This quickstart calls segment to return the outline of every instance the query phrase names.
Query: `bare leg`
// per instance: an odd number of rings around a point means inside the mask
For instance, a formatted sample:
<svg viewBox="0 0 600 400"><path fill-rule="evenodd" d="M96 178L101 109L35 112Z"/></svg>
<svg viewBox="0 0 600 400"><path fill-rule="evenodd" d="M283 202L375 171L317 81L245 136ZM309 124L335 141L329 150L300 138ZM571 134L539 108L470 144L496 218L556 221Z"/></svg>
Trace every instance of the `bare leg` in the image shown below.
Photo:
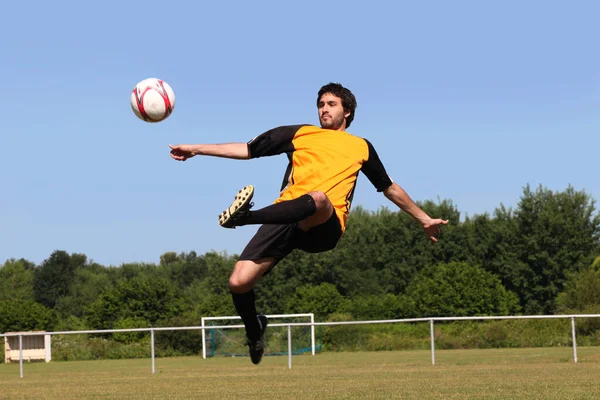
<svg viewBox="0 0 600 400"><path fill-rule="evenodd" d="M253 289L255 285L264 273L270 268L274 261L273 257L260 260L239 260L235 265L229 281L233 302L236 309L243 321L246 329L246 335L249 341L254 344L259 341L264 331L264 325L266 321L262 324L259 320L255 304L255 293ZM253 359L255 363L259 362L262 355L262 346L257 360Z"/></svg>
<svg viewBox="0 0 600 400"><path fill-rule="evenodd" d="M275 260L272 258L265 258L260 260L239 260L235 265L229 280L229 285L232 293L245 293L253 289L255 285L262 276L271 266Z"/></svg>

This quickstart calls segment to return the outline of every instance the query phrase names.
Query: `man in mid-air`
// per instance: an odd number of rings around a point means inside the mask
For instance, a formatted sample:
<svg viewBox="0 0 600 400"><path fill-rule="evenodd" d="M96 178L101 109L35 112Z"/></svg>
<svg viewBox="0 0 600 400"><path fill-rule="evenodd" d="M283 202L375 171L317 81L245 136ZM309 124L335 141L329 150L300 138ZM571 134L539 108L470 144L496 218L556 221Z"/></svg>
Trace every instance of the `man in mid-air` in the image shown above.
<svg viewBox="0 0 600 400"><path fill-rule="evenodd" d="M203 155L239 159L248 159L285 153L289 159L280 194L273 204L258 210L251 211L254 188L250 184L239 191L232 205L219 215L219 224L227 229L256 223L262 225L244 249L235 265L229 280L234 306L244 322L251 360L255 365L261 361L264 351L263 338L268 319L256 312L254 287L258 280L294 249L315 253L327 251L334 248L345 230L359 171L363 172L377 190L420 223L425 233L433 243L438 241L441 225L447 224L446 220L432 218L419 208L403 189L389 177L373 146L369 141L346 132L354 118L357 102L351 91L337 83L329 83L318 91L317 104L320 127L309 125L281 126L268 131L245 143L171 145L171 157L181 162L197 155Z"/></svg>

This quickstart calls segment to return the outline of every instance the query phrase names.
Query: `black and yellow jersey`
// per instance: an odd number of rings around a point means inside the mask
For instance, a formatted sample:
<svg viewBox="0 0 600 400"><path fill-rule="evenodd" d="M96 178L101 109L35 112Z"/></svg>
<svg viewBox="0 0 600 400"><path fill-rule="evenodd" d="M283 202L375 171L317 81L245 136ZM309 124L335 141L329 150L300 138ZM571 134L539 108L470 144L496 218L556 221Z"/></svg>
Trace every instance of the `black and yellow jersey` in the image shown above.
<svg viewBox="0 0 600 400"><path fill-rule="evenodd" d="M359 171L363 172L378 191L383 191L390 186L392 182L371 143L364 139L343 131L330 130L311 125L294 125L274 128L252 139L248 144L250 159L286 153L289 161L283 180L280 196L275 203L294 199L312 191L321 191L325 193L333 205L343 231L345 228Z"/></svg>

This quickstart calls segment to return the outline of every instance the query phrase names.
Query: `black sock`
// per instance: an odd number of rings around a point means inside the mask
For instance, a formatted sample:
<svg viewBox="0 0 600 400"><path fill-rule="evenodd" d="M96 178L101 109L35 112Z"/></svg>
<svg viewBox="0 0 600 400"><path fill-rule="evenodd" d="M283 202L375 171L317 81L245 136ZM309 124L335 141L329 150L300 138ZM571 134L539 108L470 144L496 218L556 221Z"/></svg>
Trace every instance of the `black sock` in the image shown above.
<svg viewBox="0 0 600 400"><path fill-rule="evenodd" d="M260 325L257 317L257 313L255 305L255 293L253 289L248 292L240 294L231 292L234 305L246 328L246 334L249 339L254 341L259 339L260 335Z"/></svg>
<svg viewBox="0 0 600 400"><path fill-rule="evenodd" d="M296 199L282 202L271 205L255 211L250 211L248 216L243 219L240 225L257 224L289 224L302 221L316 212L316 207L315 201L311 195L306 194Z"/></svg>

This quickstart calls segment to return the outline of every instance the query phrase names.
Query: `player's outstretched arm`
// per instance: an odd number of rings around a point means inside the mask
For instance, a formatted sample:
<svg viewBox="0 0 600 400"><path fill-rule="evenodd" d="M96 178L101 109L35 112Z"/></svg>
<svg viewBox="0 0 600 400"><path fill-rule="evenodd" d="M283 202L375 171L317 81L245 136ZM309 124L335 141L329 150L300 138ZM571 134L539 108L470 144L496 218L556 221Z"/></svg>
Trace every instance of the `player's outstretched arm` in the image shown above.
<svg viewBox="0 0 600 400"><path fill-rule="evenodd" d="M421 224L426 234L432 242L437 242L440 234L441 233L440 228L441 225L446 225L449 221L440 219L434 219L430 217L421 209L418 206L398 184L394 183L384 191L384 195L395 204L410 215Z"/></svg>
<svg viewBox="0 0 600 400"><path fill-rule="evenodd" d="M248 143L226 143L224 144L192 144L168 145L171 149L170 154L173 159L180 161L184 161L197 155L210 156L235 159L249 159Z"/></svg>

